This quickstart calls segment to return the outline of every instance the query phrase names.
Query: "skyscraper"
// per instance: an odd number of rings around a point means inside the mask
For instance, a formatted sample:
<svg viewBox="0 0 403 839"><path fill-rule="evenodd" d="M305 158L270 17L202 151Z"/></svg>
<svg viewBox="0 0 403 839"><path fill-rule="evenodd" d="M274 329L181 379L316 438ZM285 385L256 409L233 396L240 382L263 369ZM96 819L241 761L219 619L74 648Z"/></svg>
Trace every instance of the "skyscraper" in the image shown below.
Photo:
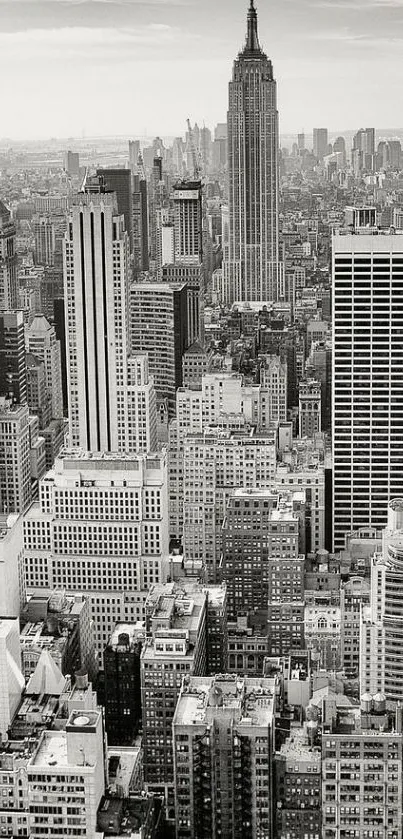
<svg viewBox="0 0 403 839"><path fill-rule="evenodd" d="M61 361L61 350L60 343L57 339L55 329L47 320L43 315L38 315L33 319L32 323L26 332L26 337L27 351L36 355L39 359L43 361L45 368L47 388L51 397L52 409L52 418L61 418L63 414L62 380Z"/></svg>
<svg viewBox="0 0 403 839"><path fill-rule="evenodd" d="M403 500L399 498L391 501L388 507L388 527L383 531L382 552L374 554L371 560L371 576L370 605L363 608L361 614L360 637L360 686L361 694L368 693L373 696L381 692L389 699L403 701L403 657L402 653L403 629L401 616L403 585Z"/></svg>
<svg viewBox="0 0 403 839"><path fill-rule="evenodd" d="M232 79L229 85L228 136L229 212L230 231L229 244L224 260L224 302L256 300L272 301L277 299L279 266L278 223L278 120L276 86L271 62L261 48L259 43L256 8L251 0L248 14L246 44L234 62Z"/></svg>
<svg viewBox="0 0 403 839"><path fill-rule="evenodd" d="M27 399L26 364L25 355L24 316L23 310L0 312L0 396L11 396L14 402L25 403Z"/></svg>
<svg viewBox="0 0 403 839"><path fill-rule="evenodd" d="M0 201L0 310L17 309L18 292L17 269L17 259L15 248L16 229L10 213L4 203Z"/></svg>
<svg viewBox="0 0 403 839"><path fill-rule="evenodd" d="M314 155L318 160L322 160L327 153L328 147L328 128L313 128L313 151Z"/></svg>
<svg viewBox="0 0 403 839"><path fill-rule="evenodd" d="M170 415L174 416L176 389L182 385L182 357L189 344L188 337L188 288L186 283L133 283L130 290L131 300L131 346L133 354L148 353L150 371L154 378L156 392L159 399L167 399Z"/></svg>
<svg viewBox="0 0 403 839"><path fill-rule="evenodd" d="M0 513L23 513L31 502L30 431L28 406L15 404L3 397L0 397Z"/></svg>
<svg viewBox="0 0 403 839"><path fill-rule="evenodd" d="M217 839L221 837L236 839L254 839L272 836L272 783L274 714L276 709L276 683L274 679L255 679L229 675L216 675L212 677L197 677L192 675L184 680L174 716L172 727L176 801L176 835L178 839Z"/></svg>
<svg viewBox="0 0 403 839"><path fill-rule="evenodd" d="M116 194L118 213L124 216L125 225L125 229L128 234L131 248L132 246L133 201L133 196L132 173L130 169L114 168L109 169L103 168L97 170L97 175L103 179L108 190Z"/></svg>
<svg viewBox="0 0 403 839"><path fill-rule="evenodd" d="M401 371L401 336L403 328L403 314L401 306L403 295L403 236L398 234L375 235L378 229L356 229L354 234L343 235L343 231L333 239L333 324L334 346L333 369L333 493L334 549L343 548L345 535L362 527L383 528L386 524L388 503L391 498L403 496L403 475L401 465L401 454L403 443L403 385Z"/></svg>
<svg viewBox="0 0 403 839"><path fill-rule="evenodd" d="M125 388L127 349L127 322L128 238L124 228L124 219L117 211L114 193L81 193L72 208L65 243L65 285L70 435L72 445L78 445L89 451L117 451L123 447L126 430Z"/></svg>

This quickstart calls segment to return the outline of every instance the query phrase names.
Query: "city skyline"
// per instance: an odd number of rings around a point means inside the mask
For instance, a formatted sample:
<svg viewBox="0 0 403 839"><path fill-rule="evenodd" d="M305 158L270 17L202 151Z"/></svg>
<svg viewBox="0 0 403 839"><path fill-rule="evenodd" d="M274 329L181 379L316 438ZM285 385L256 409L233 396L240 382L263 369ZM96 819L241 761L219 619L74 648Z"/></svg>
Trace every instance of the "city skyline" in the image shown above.
<svg viewBox="0 0 403 839"><path fill-rule="evenodd" d="M179 134L190 110L198 121L211 125L225 120L228 75L233 61L234 45L243 48L246 0L224 1L217 8L211 0L152 0L148 3L129 0L0 0L0 70L14 82L3 93L3 104L8 114L6 134L18 140L55 136L129 134ZM377 125L394 125L396 100L399 90L399 60L403 34L403 3L399 0L358 0L351 2L324 0L278 0L271 4L257 3L262 45L276 66L282 133L312 128L313 124L328 125L331 131L342 125L373 124L373 101L377 99ZM373 76L374 53L378 72ZM127 108L130 93L133 107Z"/></svg>

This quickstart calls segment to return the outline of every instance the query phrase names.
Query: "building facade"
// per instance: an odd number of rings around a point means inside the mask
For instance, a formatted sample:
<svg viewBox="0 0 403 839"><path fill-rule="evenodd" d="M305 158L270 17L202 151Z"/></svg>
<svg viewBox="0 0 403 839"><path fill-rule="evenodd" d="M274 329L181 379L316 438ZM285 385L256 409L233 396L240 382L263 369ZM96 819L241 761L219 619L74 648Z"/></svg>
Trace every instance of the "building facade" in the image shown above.
<svg viewBox="0 0 403 839"><path fill-rule="evenodd" d="M96 649L102 665L102 654L116 623L131 623L143 618L145 600L150 586L166 579L168 554L167 497L167 474L166 453L151 455L126 455L89 454L78 450L67 453L41 481L39 499L26 514L24 526L26 580L29 591L58 588L70 594L85 591L90 601L95 634Z"/></svg>
<svg viewBox="0 0 403 839"><path fill-rule="evenodd" d="M190 677L184 680L173 722L173 742L176 808L176 834L179 839L217 839L221 837L225 839L270 839L272 835L272 773L275 694L275 679L240 678L235 675L217 675L209 678Z"/></svg>
<svg viewBox="0 0 403 839"><path fill-rule="evenodd" d="M345 535L364 527L382 528L386 525L388 500L403 495L403 480L401 466L403 403L403 384L400 372L402 313L400 303L403 292L403 236L358 229L354 235L341 233L333 237L333 343L333 509L334 549L344 548Z"/></svg>

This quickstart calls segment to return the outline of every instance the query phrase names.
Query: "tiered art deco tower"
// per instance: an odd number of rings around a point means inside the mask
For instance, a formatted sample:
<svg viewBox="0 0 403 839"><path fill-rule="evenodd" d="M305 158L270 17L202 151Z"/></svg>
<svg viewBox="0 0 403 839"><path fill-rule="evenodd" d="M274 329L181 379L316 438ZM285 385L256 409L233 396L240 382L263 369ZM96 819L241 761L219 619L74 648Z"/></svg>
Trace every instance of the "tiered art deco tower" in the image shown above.
<svg viewBox="0 0 403 839"><path fill-rule="evenodd" d="M247 36L245 46L234 62L233 77L229 84L228 141L229 211L230 236L223 269L223 294L225 302L242 301L275 301L278 296L279 274L278 213L278 156L279 142L276 80L273 76L272 63L260 47L258 35L257 14L254 4L254 0L250 0L247 23Z"/></svg>

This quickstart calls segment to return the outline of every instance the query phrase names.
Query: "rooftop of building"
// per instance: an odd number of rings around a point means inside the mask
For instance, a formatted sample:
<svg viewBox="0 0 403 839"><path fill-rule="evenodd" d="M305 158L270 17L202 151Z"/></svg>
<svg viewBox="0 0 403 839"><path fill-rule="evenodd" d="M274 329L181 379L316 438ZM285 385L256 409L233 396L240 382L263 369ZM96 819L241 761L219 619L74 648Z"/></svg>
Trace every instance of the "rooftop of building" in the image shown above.
<svg viewBox="0 0 403 839"><path fill-rule="evenodd" d="M34 592L27 595L27 601L22 611L21 616L22 624L25 621L29 624L36 626L49 617L72 618L76 619L82 612L85 607L86 601L85 595L78 594L72 595L68 595L64 589L44 589L39 592ZM51 624L48 623L47 629L51 635ZM31 633L36 634L37 629L33 628ZM29 635L29 629L24 633Z"/></svg>
<svg viewBox="0 0 403 839"><path fill-rule="evenodd" d="M292 771L297 774L299 770L302 772L307 763L315 769L312 770L320 773L322 760L320 747L316 747L313 743L314 736L317 731L317 723L311 722L303 725L291 726L290 735L282 745L279 752L277 752L276 757L284 758L286 762L290 761Z"/></svg>
<svg viewBox="0 0 403 839"><path fill-rule="evenodd" d="M119 649L133 650L138 645L142 643L145 639L145 624L140 621L133 623L120 623L116 624L108 642L108 648L116 650Z"/></svg>
<svg viewBox="0 0 403 839"><path fill-rule="evenodd" d="M111 796L102 797L98 813L98 826L101 832L96 834L96 839L108 836L114 839L140 839L142 835L153 836L159 834L156 826L159 822L161 810L161 801L154 797L145 795L137 797L132 796L128 799L115 798Z"/></svg>
<svg viewBox="0 0 403 839"><path fill-rule="evenodd" d="M136 291L141 293L148 292L153 294L157 294L161 303L164 293L181 291L187 288L187 281L170 281L159 281L161 282L151 281L133 282L130 287L130 291L134 297Z"/></svg>
<svg viewBox="0 0 403 839"><path fill-rule="evenodd" d="M276 681L272 679L265 679L241 677L236 675L217 675L212 677L185 677L181 693L177 705L174 718L174 725L205 725L214 721L215 717L225 714L225 718L232 717L238 726L247 728L255 726L261 727L271 724L274 712Z"/></svg>
<svg viewBox="0 0 403 839"><path fill-rule="evenodd" d="M18 522L19 516L17 513L0 513L0 543L6 540L12 531L17 522Z"/></svg>
<svg viewBox="0 0 403 839"><path fill-rule="evenodd" d="M67 742L65 731L45 731L40 739L37 750L31 761L31 766L68 767Z"/></svg>
<svg viewBox="0 0 403 839"><path fill-rule="evenodd" d="M107 758L108 756L109 784L109 788L117 788L120 786L126 789L130 788L131 782L137 765L141 757L141 738L138 738L135 744L129 747L108 747Z"/></svg>
<svg viewBox="0 0 403 839"><path fill-rule="evenodd" d="M0 396L0 419L9 419L10 416L13 419L18 419L27 414L28 416L28 406L17 403L12 402L12 400L4 396Z"/></svg>
<svg viewBox="0 0 403 839"><path fill-rule="evenodd" d="M150 613L154 636L159 639L172 637L178 639L185 639L189 641L188 650L189 656L192 652L193 645L197 637L206 604L206 594L200 591L192 593L190 598L185 592L183 596L175 595L163 595L159 597ZM154 650L154 646L149 640L144 653L144 657L149 657L150 653Z"/></svg>
<svg viewBox="0 0 403 839"><path fill-rule="evenodd" d="M196 341L186 350L183 356L185 358L186 356L193 355L207 357L207 353L204 348L200 343Z"/></svg>
<svg viewBox="0 0 403 839"><path fill-rule="evenodd" d="M211 584L212 585L203 586L203 592L207 594L208 600L208 605L216 608L224 606L227 596L227 591L226 584L222 583L221 585L217 585Z"/></svg>
<svg viewBox="0 0 403 839"><path fill-rule="evenodd" d="M345 736L361 736L377 738L384 736L390 737L391 733L395 737L403 738L402 724L397 725L398 716L402 717L402 708L396 708L396 703L387 701L385 696L380 693L373 696L365 692L361 697L360 704L342 707L340 703L336 706L332 697L324 697L322 715L324 730L334 735Z"/></svg>
<svg viewBox="0 0 403 839"><path fill-rule="evenodd" d="M60 456L55 462L55 472L61 472L71 469L82 469L91 468L91 464L97 465L106 463L111 465L111 468L117 469L121 468L123 472L129 468L138 469L140 461L146 464L153 463L157 460L163 462L165 458L165 450L146 454L137 454L121 452L100 452L88 451L78 448L76 449L67 449L63 450ZM48 475L52 475L51 471Z"/></svg>
<svg viewBox="0 0 403 839"><path fill-rule="evenodd" d="M36 314L33 319L27 331L28 337L32 337L36 334L44 335L54 331L54 329L51 325L47 319L44 314Z"/></svg>

